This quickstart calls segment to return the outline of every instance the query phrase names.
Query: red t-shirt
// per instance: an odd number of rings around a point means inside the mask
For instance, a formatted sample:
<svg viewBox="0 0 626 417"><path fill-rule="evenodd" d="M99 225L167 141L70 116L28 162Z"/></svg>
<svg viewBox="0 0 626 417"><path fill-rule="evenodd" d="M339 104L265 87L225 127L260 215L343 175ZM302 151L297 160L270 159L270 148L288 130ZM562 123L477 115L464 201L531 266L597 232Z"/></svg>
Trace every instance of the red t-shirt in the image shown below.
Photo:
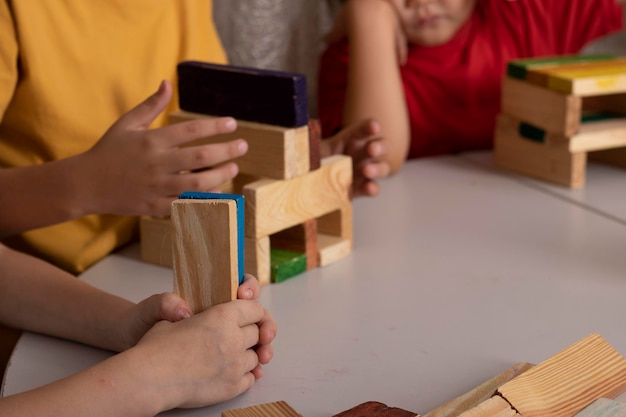
<svg viewBox="0 0 626 417"><path fill-rule="evenodd" d="M478 0L474 13L449 42L440 46L430 47L412 46L409 51L407 63L400 69L410 118L411 138L409 158L491 148L496 116L499 112L501 79L505 72L507 60L526 57L577 53L590 41L620 29L622 25L622 10L615 0ZM329 46L322 56L320 65L318 95L319 116L325 138L341 128L347 80L348 45L345 39Z"/></svg>

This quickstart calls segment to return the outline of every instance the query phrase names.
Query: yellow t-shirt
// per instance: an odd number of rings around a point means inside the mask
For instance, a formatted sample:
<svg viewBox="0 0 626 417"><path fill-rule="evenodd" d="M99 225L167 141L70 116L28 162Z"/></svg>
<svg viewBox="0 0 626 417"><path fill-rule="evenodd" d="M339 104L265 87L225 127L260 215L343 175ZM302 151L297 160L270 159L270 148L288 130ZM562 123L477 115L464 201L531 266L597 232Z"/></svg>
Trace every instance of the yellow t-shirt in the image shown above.
<svg viewBox="0 0 626 417"><path fill-rule="evenodd" d="M211 0L0 0L0 167L28 166L68 157L88 150L120 116L141 102L156 90L163 79L169 79L176 86L176 64L189 59L221 63L226 63L226 56L213 25ZM7 240L8 244L49 260L74 273L80 272L135 236L137 218L109 215L93 215L73 221L31 231ZM176 94L167 110L154 125L163 125L167 112L175 110L178 100Z"/></svg>

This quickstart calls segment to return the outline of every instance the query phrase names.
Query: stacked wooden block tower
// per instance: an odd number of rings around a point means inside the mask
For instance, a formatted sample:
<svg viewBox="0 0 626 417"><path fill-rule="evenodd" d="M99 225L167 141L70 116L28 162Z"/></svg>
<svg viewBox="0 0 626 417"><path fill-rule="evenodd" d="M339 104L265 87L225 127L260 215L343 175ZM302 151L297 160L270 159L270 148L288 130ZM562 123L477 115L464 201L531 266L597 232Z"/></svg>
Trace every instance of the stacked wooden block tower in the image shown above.
<svg viewBox="0 0 626 417"><path fill-rule="evenodd" d="M189 145L193 146L242 138L247 140L250 150L237 160L240 174L221 191L245 196L245 272L255 275L262 284L284 280L305 270L329 264L346 256L352 250L352 208L349 192L352 181L352 163L349 157L339 155L320 159L321 133L317 121L308 119L306 83L304 76L297 74L194 62L184 62L178 66L180 105L181 111L169 115L169 123L177 123L198 118L231 116L237 119L238 129L232 133L204 138ZM170 219L143 217L140 222L142 260L168 267L172 265Z"/></svg>
<svg viewBox="0 0 626 417"><path fill-rule="evenodd" d="M606 55L580 55L517 60L509 63L502 85L502 112L498 117L495 135L494 158L497 165L519 173L573 188L584 187L587 154L626 147L626 58Z"/></svg>

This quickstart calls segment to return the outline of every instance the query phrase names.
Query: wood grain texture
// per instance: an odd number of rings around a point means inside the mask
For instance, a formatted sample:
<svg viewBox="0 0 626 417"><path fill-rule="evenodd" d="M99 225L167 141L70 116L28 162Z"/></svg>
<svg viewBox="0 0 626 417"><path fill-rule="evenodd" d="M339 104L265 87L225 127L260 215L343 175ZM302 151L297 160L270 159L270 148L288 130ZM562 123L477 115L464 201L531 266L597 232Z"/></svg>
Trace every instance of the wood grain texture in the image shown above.
<svg viewBox="0 0 626 417"><path fill-rule="evenodd" d="M325 266L340 260L344 258L350 254L352 250L352 241L350 240L339 237L318 233L318 246L319 266Z"/></svg>
<svg viewBox="0 0 626 417"><path fill-rule="evenodd" d="M237 128L234 132L206 137L192 142L185 146L196 146L204 144L220 143L240 138L246 139L248 146L248 150L246 154L235 159L239 167L240 172L248 175L278 179L290 179L307 173L310 169L309 142L309 130L308 126L293 128L237 120ZM213 118L213 116L186 112L176 112L168 115L168 123L171 124L203 118Z"/></svg>
<svg viewBox="0 0 626 417"><path fill-rule="evenodd" d="M552 147L520 137L518 130L519 121L509 116L502 114L498 116L494 144L494 162L500 167L521 174L573 188L583 188L585 183L586 159L586 152L571 153L562 146Z"/></svg>
<svg viewBox="0 0 626 417"><path fill-rule="evenodd" d="M591 404L578 413L575 417L626 417L626 404L606 398L599 398Z"/></svg>
<svg viewBox="0 0 626 417"><path fill-rule="evenodd" d="M502 113L506 114L550 132L570 136L579 130L582 111L582 98L571 95L567 95L552 91L546 88L533 85L527 82L508 77L504 77L502 84Z"/></svg>
<svg viewBox="0 0 626 417"><path fill-rule="evenodd" d="M160 218L149 216L141 216L139 224L140 226L140 254L142 261L149 263L172 268L172 250L171 227L170 217Z"/></svg>
<svg viewBox="0 0 626 417"><path fill-rule="evenodd" d="M319 169L293 179L280 181L268 179L264 179L244 186L243 193L245 197L246 213L246 225L245 230L246 236L256 238L270 235L301 223L310 219L319 217L350 204L349 191L352 181L352 161L350 157L339 155L324 158Z"/></svg>
<svg viewBox="0 0 626 417"><path fill-rule="evenodd" d="M592 334L544 361L498 389L498 394L505 398L517 411L525 417L571 417L599 398L613 398L626 390L626 360L598 334Z"/></svg>
<svg viewBox="0 0 626 417"><path fill-rule="evenodd" d="M289 404L284 401L279 401L277 402L262 404L244 408L230 410L222 412L221 417L302 417L302 415L296 412Z"/></svg>
<svg viewBox="0 0 626 417"><path fill-rule="evenodd" d="M245 258L244 260L246 272L255 276L261 286L270 284L271 280L270 247L270 237L262 237L260 238L245 238Z"/></svg>
<svg viewBox="0 0 626 417"><path fill-rule="evenodd" d="M492 397L500 386L518 376L532 367L533 365L529 363L518 363L486 381L464 394L446 403L424 415L423 417L456 417L463 413L477 406Z"/></svg>
<svg viewBox="0 0 626 417"><path fill-rule="evenodd" d="M237 289L239 281L237 235L237 209L235 200L180 200L173 201L171 214L172 228L174 282L174 291L188 302L193 312L197 313L217 304L236 299Z"/></svg>
<svg viewBox="0 0 626 417"><path fill-rule="evenodd" d="M394 407L390 407L383 403L374 401L370 401L358 405L350 409L335 415L332 417L419 417L419 415L413 412Z"/></svg>
<svg viewBox="0 0 626 417"><path fill-rule="evenodd" d="M519 415L506 400L497 395L490 398L476 406L460 414L460 417L510 417L519 416Z"/></svg>
<svg viewBox="0 0 626 417"><path fill-rule="evenodd" d="M309 119L309 144L310 166L310 170L314 170L318 169L321 165L321 147L322 133L320 121L317 119Z"/></svg>

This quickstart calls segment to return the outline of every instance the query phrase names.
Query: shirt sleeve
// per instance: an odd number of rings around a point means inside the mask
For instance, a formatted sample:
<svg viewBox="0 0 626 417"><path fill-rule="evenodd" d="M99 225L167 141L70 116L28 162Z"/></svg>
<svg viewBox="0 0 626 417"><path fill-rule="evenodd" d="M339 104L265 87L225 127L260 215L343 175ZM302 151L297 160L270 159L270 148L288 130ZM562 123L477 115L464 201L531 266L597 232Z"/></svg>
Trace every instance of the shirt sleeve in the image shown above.
<svg viewBox="0 0 626 417"><path fill-rule="evenodd" d="M0 121L1 121L14 93L16 86L18 74L18 47L14 22L11 7L8 0L0 0Z"/></svg>

